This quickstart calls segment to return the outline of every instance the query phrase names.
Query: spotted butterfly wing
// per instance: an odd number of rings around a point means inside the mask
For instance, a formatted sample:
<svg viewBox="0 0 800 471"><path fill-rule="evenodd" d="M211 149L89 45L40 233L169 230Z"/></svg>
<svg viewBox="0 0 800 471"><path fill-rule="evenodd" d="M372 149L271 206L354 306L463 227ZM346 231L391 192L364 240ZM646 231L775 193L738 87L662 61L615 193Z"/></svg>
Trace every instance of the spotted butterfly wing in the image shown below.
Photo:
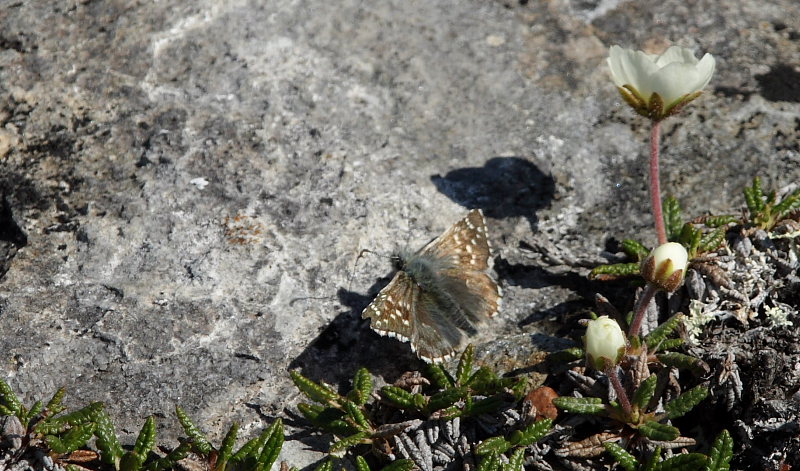
<svg viewBox="0 0 800 471"><path fill-rule="evenodd" d="M362 313L362 318L371 318L371 326L377 333L410 342L412 350L422 359L429 362L446 360L462 347L466 338L477 333L477 327L498 312L502 293L493 279L486 273L491 255L484 218L480 210L472 210L461 220L416 253L400 257L399 270L391 281Z"/></svg>

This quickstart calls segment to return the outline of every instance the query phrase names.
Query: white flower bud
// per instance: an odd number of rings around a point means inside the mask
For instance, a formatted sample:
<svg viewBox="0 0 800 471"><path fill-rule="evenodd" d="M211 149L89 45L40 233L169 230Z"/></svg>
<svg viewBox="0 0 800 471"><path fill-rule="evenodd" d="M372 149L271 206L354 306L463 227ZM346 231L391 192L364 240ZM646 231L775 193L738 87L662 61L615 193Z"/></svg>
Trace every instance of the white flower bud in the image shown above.
<svg viewBox="0 0 800 471"><path fill-rule="evenodd" d="M682 285L688 265L688 254L685 248L681 244L673 242L663 244L653 250L647 258L642 262L641 269L641 274L647 282L651 283L668 292L674 292Z"/></svg>
<svg viewBox="0 0 800 471"><path fill-rule="evenodd" d="M638 113L655 120L660 120L677 112L686 104L697 97L709 82L715 70L715 58L707 52L700 60L696 59L691 50L673 45L660 55L625 49L615 45L611 47L607 61L613 80L623 97Z"/></svg>
<svg viewBox="0 0 800 471"><path fill-rule="evenodd" d="M624 354L626 345L626 339L618 323L607 316L602 316L597 319L589 321L584 339L584 348L589 362L596 370L605 371L605 360L610 361L613 366L617 364Z"/></svg>

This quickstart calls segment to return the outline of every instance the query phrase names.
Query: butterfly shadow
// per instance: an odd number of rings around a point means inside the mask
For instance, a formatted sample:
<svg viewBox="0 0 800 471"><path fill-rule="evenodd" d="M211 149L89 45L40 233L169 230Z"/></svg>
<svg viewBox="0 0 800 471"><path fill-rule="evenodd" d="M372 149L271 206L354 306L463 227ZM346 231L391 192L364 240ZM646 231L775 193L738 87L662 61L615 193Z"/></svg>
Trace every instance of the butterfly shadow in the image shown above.
<svg viewBox="0 0 800 471"><path fill-rule="evenodd" d="M529 222L532 229L536 231L538 220L535 214L538 210L549 206L555 192L555 182L552 177L544 173L535 165L524 157L515 156L511 157L495 157L488 160L483 167L470 167L453 170L442 176L437 174L430 177L437 189L456 203L468 208L481 208L486 216L497 219L513 217L525 217Z"/></svg>

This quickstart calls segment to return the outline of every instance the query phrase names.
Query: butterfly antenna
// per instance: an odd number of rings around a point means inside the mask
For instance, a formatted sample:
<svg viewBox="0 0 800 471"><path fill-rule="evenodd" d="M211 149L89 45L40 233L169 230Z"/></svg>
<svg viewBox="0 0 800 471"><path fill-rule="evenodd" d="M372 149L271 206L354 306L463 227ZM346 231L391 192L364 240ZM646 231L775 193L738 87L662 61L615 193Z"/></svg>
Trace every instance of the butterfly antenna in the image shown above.
<svg viewBox="0 0 800 471"><path fill-rule="evenodd" d="M348 291L352 291L352 282L356 272L356 267L358 262L362 257L366 253L376 253L368 249L362 249L354 260L352 269L351 269L349 278L348 283Z"/></svg>

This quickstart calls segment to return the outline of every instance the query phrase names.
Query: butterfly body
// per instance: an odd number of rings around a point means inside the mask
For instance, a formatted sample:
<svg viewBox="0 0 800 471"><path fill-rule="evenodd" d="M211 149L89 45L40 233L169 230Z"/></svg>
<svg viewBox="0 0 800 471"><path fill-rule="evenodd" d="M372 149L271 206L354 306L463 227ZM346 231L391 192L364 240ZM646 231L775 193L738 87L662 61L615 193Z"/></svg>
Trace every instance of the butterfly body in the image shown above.
<svg viewBox="0 0 800 471"><path fill-rule="evenodd" d="M362 313L362 317L371 319L371 327L378 333L409 342L419 357L428 362L445 360L462 347L465 339L477 333L477 328L487 319L495 315L500 308L501 290L485 271L489 267L490 251L484 219L480 210L472 210L467 216L417 252L393 257L397 272L391 281Z"/></svg>

